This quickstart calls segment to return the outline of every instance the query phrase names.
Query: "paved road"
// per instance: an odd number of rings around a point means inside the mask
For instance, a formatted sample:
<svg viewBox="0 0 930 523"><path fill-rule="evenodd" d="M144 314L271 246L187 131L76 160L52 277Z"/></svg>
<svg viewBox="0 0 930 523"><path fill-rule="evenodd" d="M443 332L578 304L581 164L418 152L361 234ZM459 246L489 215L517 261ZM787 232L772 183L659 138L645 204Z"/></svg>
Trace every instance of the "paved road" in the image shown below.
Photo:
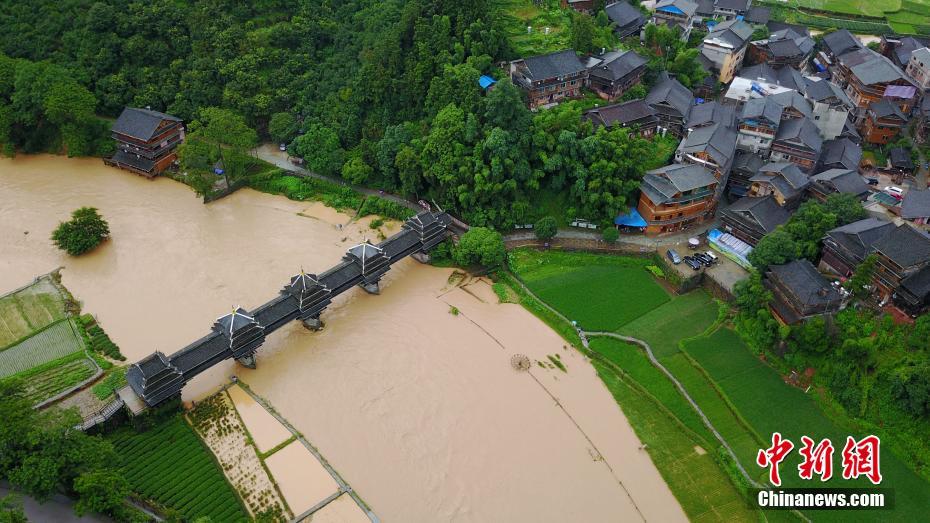
<svg viewBox="0 0 930 523"><path fill-rule="evenodd" d="M65 496L60 494L54 496L46 502L41 504L29 497L14 492L22 504L25 513L29 521L42 522L69 523L112 523L111 519L101 515L89 514L79 518L74 514L73 501ZM12 492L10 488L0 484L0 497L4 497Z"/></svg>
<svg viewBox="0 0 930 523"><path fill-rule="evenodd" d="M304 176L326 181L338 185L345 185L360 193L370 196L378 196L402 205L419 212L423 210L417 203L406 199L401 196L369 188L349 184L340 178L332 177L313 172L291 163L286 152L279 151L277 146L273 144L264 144L251 151L255 156L263 160L273 164L283 169L297 173Z"/></svg>
<svg viewBox="0 0 930 523"><path fill-rule="evenodd" d="M705 223L681 233L670 234L657 237L648 237L642 234L621 235L617 242L627 244L651 247L668 246L687 242L688 238L699 236L714 228L719 227L720 223L716 218L712 221ZM578 228L560 228L555 238L600 240L603 233ZM505 235L505 240L528 240L535 239L535 233L531 230L521 230L516 232L512 232Z"/></svg>

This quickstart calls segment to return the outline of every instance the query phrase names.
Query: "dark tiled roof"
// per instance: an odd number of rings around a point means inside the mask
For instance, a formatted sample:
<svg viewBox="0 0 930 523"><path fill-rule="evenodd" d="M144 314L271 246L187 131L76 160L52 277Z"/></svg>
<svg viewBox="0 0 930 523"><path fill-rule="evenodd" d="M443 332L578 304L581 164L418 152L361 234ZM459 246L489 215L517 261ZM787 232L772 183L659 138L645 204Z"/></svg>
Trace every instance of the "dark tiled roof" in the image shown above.
<svg viewBox="0 0 930 523"><path fill-rule="evenodd" d="M641 25L646 22L643 14L635 7L625 0L621 0L610 4L605 7L606 14L611 21L616 24L618 28L622 28L633 25Z"/></svg>
<svg viewBox="0 0 930 523"><path fill-rule="evenodd" d="M697 3L691 0L660 0L655 7L656 10L660 10L664 8L672 7L677 9L689 17L693 16L696 12L697 8Z"/></svg>
<svg viewBox="0 0 930 523"><path fill-rule="evenodd" d="M637 99L622 103L610 105L589 110L584 113L585 117L597 125L603 125L607 127L612 127L616 125L625 126L640 122L647 123L656 120L653 109L641 99Z"/></svg>
<svg viewBox="0 0 930 523"><path fill-rule="evenodd" d="M918 190L912 187L906 194L902 202L901 213L902 218L910 220L930 217L930 189Z"/></svg>
<svg viewBox="0 0 930 523"><path fill-rule="evenodd" d="M756 154L743 150L738 150L736 154L732 168L732 170L750 174L755 174L761 168L764 163L761 157Z"/></svg>
<svg viewBox="0 0 930 523"><path fill-rule="evenodd" d="M818 153L821 151L823 141L815 125L807 118L797 118L782 122L775 137L775 141L790 141L800 143Z"/></svg>
<svg viewBox="0 0 930 523"><path fill-rule="evenodd" d="M823 40L823 45L826 50L835 56L839 56L855 49L861 48L862 46L858 39L851 33L848 30L842 29L828 34L824 35Z"/></svg>
<svg viewBox="0 0 930 523"><path fill-rule="evenodd" d="M714 15L715 8L715 4L714 0L698 0L698 6L696 10L696 15L707 16L709 17Z"/></svg>
<svg viewBox="0 0 930 523"><path fill-rule="evenodd" d="M785 66L776 69L765 63L742 68L738 76L752 80L760 81L800 91L804 89L804 78L800 73L791 67Z"/></svg>
<svg viewBox="0 0 930 523"><path fill-rule="evenodd" d="M743 46L749 39L753 31L752 27L748 24L740 20L730 20L715 25L712 31L708 33L704 40L715 39L722 41L737 49ZM718 0L718 8L720 4Z"/></svg>
<svg viewBox="0 0 930 523"><path fill-rule="evenodd" d="M826 305L841 300L839 292L825 279L807 259L800 259L781 265L774 265L769 267L769 271L775 275L795 298L801 303L807 305Z"/></svg>
<svg viewBox="0 0 930 523"><path fill-rule="evenodd" d="M641 189L654 203L659 204L667 202L677 194L709 186L716 183L716 179L710 171L702 166L687 164L674 164L646 172Z"/></svg>
<svg viewBox="0 0 930 523"><path fill-rule="evenodd" d="M869 105L869 110L878 118L887 118L892 117L906 121L907 119L903 112L894 104L887 99L883 98L882 99Z"/></svg>
<svg viewBox="0 0 930 523"><path fill-rule="evenodd" d="M127 135L145 141L150 140L163 120L168 120L178 122L182 122L179 118L163 113L146 109L126 107L112 126L112 131L117 133Z"/></svg>
<svg viewBox="0 0 930 523"><path fill-rule="evenodd" d="M925 299L930 293L930 264L904 279L901 283L901 286L916 297Z"/></svg>
<svg viewBox="0 0 930 523"><path fill-rule="evenodd" d="M681 145L681 152L688 154L706 152L710 157L725 173L729 171L735 155L737 132L732 128L719 123L693 130L683 141Z"/></svg>
<svg viewBox="0 0 930 523"><path fill-rule="evenodd" d="M787 199L797 195L807 188L810 182L808 176L802 172L798 166L793 163L787 162L772 162L761 167L758 174L749 179L750 181L757 182L768 182L775 186Z"/></svg>
<svg viewBox="0 0 930 523"><path fill-rule="evenodd" d="M791 213L779 205L772 196L757 198L747 196L739 199L722 212L725 214L736 215L743 217L742 221L749 219L756 223L759 229L765 234L767 234L774 231L776 227L787 222L790 217Z"/></svg>
<svg viewBox="0 0 930 523"><path fill-rule="evenodd" d="M903 148L897 147L890 149L889 154L890 160L892 167L904 170L910 170L914 169L914 165L909 151L908 151Z"/></svg>
<svg viewBox="0 0 930 523"><path fill-rule="evenodd" d="M600 63L596 67L592 68L589 74L612 81L618 80L623 78L646 65L648 61L633 51L626 51L613 56L607 57Z"/></svg>
<svg viewBox="0 0 930 523"><path fill-rule="evenodd" d="M824 102L831 101L835 99L850 107L852 104L846 93L835 84L825 79L816 80L809 78L805 78L805 88L804 93L806 98L818 102Z"/></svg>
<svg viewBox="0 0 930 523"><path fill-rule="evenodd" d="M131 166L146 172L152 172L155 167L155 162L139 155L131 154L119 148L112 158L112 161Z"/></svg>
<svg viewBox="0 0 930 523"><path fill-rule="evenodd" d="M863 154L860 146L847 138L838 138L824 142L820 160L821 165L831 168L843 168L853 170L857 170Z"/></svg>
<svg viewBox="0 0 930 523"><path fill-rule="evenodd" d="M836 192L861 196L869 193L868 186L859 174L855 171L847 169L831 169L812 176L811 181L815 183L819 183L833 188Z"/></svg>
<svg viewBox="0 0 930 523"><path fill-rule="evenodd" d="M858 260L863 260L869 253L873 244L884 237L895 228L893 223L873 217L857 221L828 231L826 235L855 255Z"/></svg>
<svg viewBox="0 0 930 523"><path fill-rule="evenodd" d="M766 24L771 33L786 29L793 29L796 33L810 36L809 29L805 26L797 24L793 24L774 20L769 20Z"/></svg>
<svg viewBox="0 0 930 523"><path fill-rule="evenodd" d="M574 50L568 49L544 55L529 57L524 59L527 68L533 80L543 80L545 79L566 76L586 70Z"/></svg>
<svg viewBox="0 0 930 523"><path fill-rule="evenodd" d="M783 92L771 95L768 97L785 108L792 108L804 116L808 117L812 117L812 108L810 102L797 91L783 91Z"/></svg>
<svg viewBox="0 0 930 523"><path fill-rule="evenodd" d="M650 105L664 104L670 106L678 112L681 116L686 117L688 116L693 99L693 94L679 82L673 78L666 77L665 79L656 84L648 94L645 101Z"/></svg>
<svg viewBox="0 0 930 523"><path fill-rule="evenodd" d="M745 18L746 21L755 24L769 24L771 9L766 7L756 6L750 8Z"/></svg>
<svg viewBox="0 0 930 523"><path fill-rule="evenodd" d="M733 126L735 119L735 110L733 106L721 104L715 101L711 101L696 105L691 108L686 127L691 128L695 128L716 123L721 123L728 126Z"/></svg>
<svg viewBox="0 0 930 523"><path fill-rule="evenodd" d="M875 250L883 254L900 266L905 268L921 264L930 259L930 237L908 225L901 225L874 244Z"/></svg>
<svg viewBox="0 0 930 523"><path fill-rule="evenodd" d="M766 120L777 127L781 119L782 112L784 108L771 96L759 98L753 98L749 100L744 104L740 117L740 121L751 120Z"/></svg>
<svg viewBox="0 0 930 523"><path fill-rule="evenodd" d="M864 85L869 85L893 82L899 80L906 80L910 82L900 69L886 57L868 48L861 48L839 56L839 61L844 65L849 68L851 73L857 77Z"/></svg>
<svg viewBox="0 0 930 523"><path fill-rule="evenodd" d="M893 52L897 61L897 64L903 67L907 64L910 59L912 53L916 50L924 47L925 45L918 40L912 37L905 37L900 40L900 44L894 48Z"/></svg>
<svg viewBox="0 0 930 523"><path fill-rule="evenodd" d="M716 8L728 9L736 11L746 11L749 7L750 0L716 0Z"/></svg>

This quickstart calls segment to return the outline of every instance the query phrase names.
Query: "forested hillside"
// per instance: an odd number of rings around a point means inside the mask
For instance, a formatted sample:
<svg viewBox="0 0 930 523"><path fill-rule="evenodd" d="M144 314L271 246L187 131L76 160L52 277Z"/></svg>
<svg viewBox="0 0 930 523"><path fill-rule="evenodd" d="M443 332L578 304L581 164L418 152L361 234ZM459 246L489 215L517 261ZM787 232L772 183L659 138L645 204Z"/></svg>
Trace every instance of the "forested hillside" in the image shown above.
<svg viewBox="0 0 930 523"><path fill-rule="evenodd" d="M671 145L630 138L626 131L596 132L582 123L576 103L534 115L524 108L520 94L495 64L513 57L504 31L497 25L493 1L402 0L262 0L251 2L226 0L150 1L37 0L3 3L0 16L0 139L7 153L50 151L76 155L107 154L106 123L93 115L113 119L125 105L162 109L192 123L206 107L222 107L238 113L263 137L287 142L317 170L359 183L422 198L431 198L475 224L504 227L538 218L547 209L565 219L577 216L604 223L629 207L644 169L661 165L669 156ZM480 73L503 78L487 96L476 84Z"/></svg>

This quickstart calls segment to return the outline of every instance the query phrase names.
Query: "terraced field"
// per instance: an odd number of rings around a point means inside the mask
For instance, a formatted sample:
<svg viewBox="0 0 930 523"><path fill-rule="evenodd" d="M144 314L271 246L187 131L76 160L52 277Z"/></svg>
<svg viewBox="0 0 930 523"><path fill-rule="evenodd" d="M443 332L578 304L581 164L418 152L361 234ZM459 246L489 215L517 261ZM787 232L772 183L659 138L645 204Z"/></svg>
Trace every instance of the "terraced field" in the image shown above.
<svg viewBox="0 0 930 523"><path fill-rule="evenodd" d="M40 332L0 352L0 379L11 376L62 358L69 355L83 350L83 345L80 339L77 328L71 319L58 321Z"/></svg>
<svg viewBox="0 0 930 523"><path fill-rule="evenodd" d="M138 433L127 427L107 436L121 457L124 470L133 491L144 498L176 511L188 522L204 516L215 522L233 522L248 521L248 517L211 453L200 440L189 425L179 415L143 433Z"/></svg>
<svg viewBox="0 0 930 523"><path fill-rule="evenodd" d="M65 317L63 301L58 291L49 281L43 279L28 287L9 295L0 297L0 350L17 342L48 325Z"/></svg>
<svg viewBox="0 0 930 523"><path fill-rule="evenodd" d="M35 404L53 397L74 387L91 378L97 372L97 368L92 361L85 357L83 353L78 352L52 362L47 365L33 369L23 374L26 396Z"/></svg>

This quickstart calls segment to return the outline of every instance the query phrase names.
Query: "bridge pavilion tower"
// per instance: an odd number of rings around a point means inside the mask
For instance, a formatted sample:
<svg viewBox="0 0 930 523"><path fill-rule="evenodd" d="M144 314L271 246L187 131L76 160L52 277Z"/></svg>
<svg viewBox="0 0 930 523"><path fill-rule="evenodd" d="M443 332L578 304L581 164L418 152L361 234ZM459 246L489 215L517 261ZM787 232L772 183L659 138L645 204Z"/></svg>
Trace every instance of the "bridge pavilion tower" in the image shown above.
<svg viewBox="0 0 930 523"><path fill-rule="evenodd" d="M297 300L298 306L298 317L308 329L317 330L322 328L323 324L320 318L321 313L331 302L331 292L329 288L319 282L317 275L302 272L292 277L290 282L280 293L293 296Z"/></svg>
<svg viewBox="0 0 930 523"><path fill-rule="evenodd" d="M217 319L213 326L212 330L224 337L229 351L240 364L250 368L255 368L255 351L265 340L264 328L250 315L244 309L237 307L230 313Z"/></svg>
<svg viewBox="0 0 930 523"><path fill-rule="evenodd" d="M354 262L360 269L362 274L362 280L359 284L365 291L371 294L380 294L379 282L381 278L390 268L390 260L384 253L383 249L366 241L349 249L343 259L346 261Z"/></svg>

